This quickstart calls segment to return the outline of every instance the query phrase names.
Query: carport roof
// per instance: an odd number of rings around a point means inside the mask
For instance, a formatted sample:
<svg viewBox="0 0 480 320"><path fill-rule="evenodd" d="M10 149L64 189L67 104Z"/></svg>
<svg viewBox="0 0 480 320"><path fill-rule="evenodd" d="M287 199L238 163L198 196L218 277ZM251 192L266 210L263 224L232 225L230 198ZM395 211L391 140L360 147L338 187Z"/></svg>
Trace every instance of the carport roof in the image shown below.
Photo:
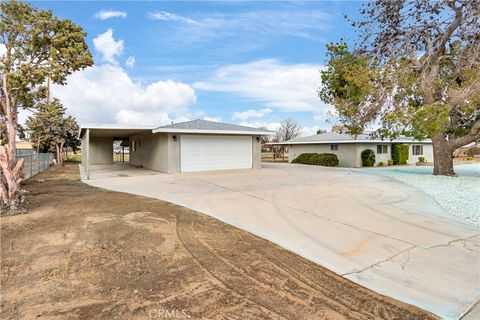
<svg viewBox="0 0 480 320"><path fill-rule="evenodd" d="M244 135L270 135L274 134L272 131L256 128L218 122L196 119L198 120L187 121L159 127L151 126L137 126L106 124L86 124L81 126L80 133L80 137L82 137L86 131L86 129L90 129L90 136L97 137L106 137L125 138L135 134L151 132L154 133L188 133L221 134Z"/></svg>
<svg viewBox="0 0 480 320"><path fill-rule="evenodd" d="M90 136L94 137L123 138L127 138L132 135L149 132L151 132L154 126L131 126L127 125L101 124L83 124L81 126L79 134L81 138L85 133L86 129L90 129Z"/></svg>

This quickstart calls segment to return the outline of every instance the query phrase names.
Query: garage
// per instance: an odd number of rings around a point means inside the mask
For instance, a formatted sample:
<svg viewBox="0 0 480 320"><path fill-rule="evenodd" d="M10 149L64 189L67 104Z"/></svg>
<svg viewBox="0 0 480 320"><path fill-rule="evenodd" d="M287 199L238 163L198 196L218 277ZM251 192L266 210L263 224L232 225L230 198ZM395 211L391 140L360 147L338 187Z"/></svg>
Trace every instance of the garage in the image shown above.
<svg viewBox="0 0 480 320"><path fill-rule="evenodd" d="M252 168L252 150L253 148L251 136L203 135L181 135L181 172L220 170L233 169L245 169Z"/></svg>
<svg viewBox="0 0 480 320"><path fill-rule="evenodd" d="M274 134L271 131L250 127L204 120L193 120L152 128L138 126L104 125L85 125L81 127L80 134L82 141L83 158L82 163L86 178L89 179L89 166L94 165L106 165L113 164L113 142L120 139L128 151L128 164L133 167L149 169L167 173L172 173L240 169L261 169L261 137Z"/></svg>

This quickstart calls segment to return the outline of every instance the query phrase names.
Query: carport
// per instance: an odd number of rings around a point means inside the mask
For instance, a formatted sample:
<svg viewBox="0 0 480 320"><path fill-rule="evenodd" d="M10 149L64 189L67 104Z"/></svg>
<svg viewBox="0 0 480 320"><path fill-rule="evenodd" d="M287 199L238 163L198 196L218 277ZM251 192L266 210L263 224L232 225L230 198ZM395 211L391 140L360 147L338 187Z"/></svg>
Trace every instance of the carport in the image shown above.
<svg viewBox="0 0 480 320"><path fill-rule="evenodd" d="M90 173L91 165L111 165L113 162L113 144L114 140L130 141L130 137L137 135L150 132L152 131L153 127L149 126L136 126L88 124L82 126L80 130L80 134L82 150L82 168L86 179L90 179Z"/></svg>

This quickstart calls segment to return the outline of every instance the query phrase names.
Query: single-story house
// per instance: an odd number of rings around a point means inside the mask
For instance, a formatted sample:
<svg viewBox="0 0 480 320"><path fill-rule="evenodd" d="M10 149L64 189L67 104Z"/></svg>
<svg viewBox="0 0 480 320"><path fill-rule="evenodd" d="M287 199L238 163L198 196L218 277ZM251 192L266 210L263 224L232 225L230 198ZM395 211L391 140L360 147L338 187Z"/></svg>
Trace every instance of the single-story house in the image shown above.
<svg viewBox="0 0 480 320"><path fill-rule="evenodd" d="M250 127L203 120L195 120L157 127L113 125L81 125L80 136L82 144L82 163L88 179L89 175L89 165L112 164L113 160L113 142L119 140L128 141L129 149L129 162L133 165L167 173L233 169L261 168L261 136L274 134L270 131Z"/></svg>
<svg viewBox="0 0 480 320"><path fill-rule="evenodd" d="M339 160L339 166L346 167L362 167L361 154L363 150L370 149L374 151L376 155L375 160L377 166L381 161L385 166L392 158L392 146L396 144L405 144L409 145L409 153L408 164L415 164L419 157L424 157L427 162L433 161L433 150L431 140L426 140L418 141L412 138L401 136L391 140L387 140L373 137L367 133L361 134L356 137L345 133L338 133L328 132L310 136L298 138L274 144L288 145L289 163L299 155L305 153L331 153L336 154Z"/></svg>

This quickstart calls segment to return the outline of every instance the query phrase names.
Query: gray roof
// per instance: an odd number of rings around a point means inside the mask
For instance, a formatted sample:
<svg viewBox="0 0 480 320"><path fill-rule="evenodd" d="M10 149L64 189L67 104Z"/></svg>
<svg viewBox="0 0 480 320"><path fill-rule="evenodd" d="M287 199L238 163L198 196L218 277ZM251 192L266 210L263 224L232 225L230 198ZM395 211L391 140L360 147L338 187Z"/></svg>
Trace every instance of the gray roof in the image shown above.
<svg viewBox="0 0 480 320"><path fill-rule="evenodd" d="M334 143L370 143L372 142L377 143L381 142L410 143L416 142L425 143L431 143L431 140L426 140L418 141L413 138L404 136L400 136L394 139L384 138L384 139L377 137L376 138L372 137L371 133L365 133L357 135L356 137L352 135L341 133L328 132L315 135L304 137L297 138L280 143L283 144L311 144Z"/></svg>
<svg viewBox="0 0 480 320"><path fill-rule="evenodd" d="M204 120L196 119L198 120L192 120L159 127L153 130L153 132L161 132L159 131L167 132L172 130L172 132L185 130L192 131L218 131L241 132L243 133L248 132L252 132L253 134L257 134L262 133L269 134L272 132L267 130L256 128L238 125L224 123Z"/></svg>

